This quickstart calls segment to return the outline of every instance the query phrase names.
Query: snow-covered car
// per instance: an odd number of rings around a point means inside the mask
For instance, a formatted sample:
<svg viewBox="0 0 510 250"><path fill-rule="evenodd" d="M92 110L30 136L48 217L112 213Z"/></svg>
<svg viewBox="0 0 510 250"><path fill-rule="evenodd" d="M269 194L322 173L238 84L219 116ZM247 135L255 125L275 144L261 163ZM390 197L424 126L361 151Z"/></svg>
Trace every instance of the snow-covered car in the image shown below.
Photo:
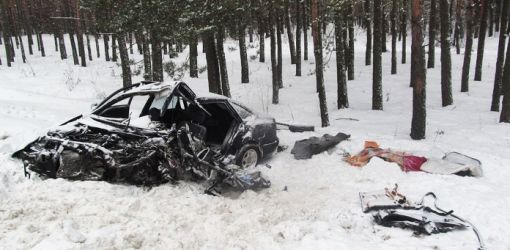
<svg viewBox="0 0 510 250"><path fill-rule="evenodd" d="M78 116L62 124L56 129L17 152L14 156L23 159L26 168L50 177L60 177L72 179L90 179L132 182L138 184L146 184L181 179L193 178L199 175L205 179L210 179L212 170L223 172L226 179L230 177L232 165L245 169L253 168L262 158L275 152L279 142L276 133L276 124L274 118L261 115L228 98L210 93L199 96L183 82L166 83L145 81L117 90L100 103L93 106L91 114ZM183 164L185 157L194 163Z"/></svg>

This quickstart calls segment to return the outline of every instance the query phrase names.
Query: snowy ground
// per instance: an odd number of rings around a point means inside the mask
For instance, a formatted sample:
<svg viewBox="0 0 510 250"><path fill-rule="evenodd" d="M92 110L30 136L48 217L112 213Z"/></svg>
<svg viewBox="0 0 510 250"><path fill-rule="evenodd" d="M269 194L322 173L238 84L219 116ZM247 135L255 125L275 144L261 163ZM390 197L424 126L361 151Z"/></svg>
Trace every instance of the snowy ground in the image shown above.
<svg viewBox="0 0 510 250"><path fill-rule="evenodd" d="M336 111L336 73L333 54L325 75L331 126L312 133L293 134L286 131L279 131L280 142L291 147L296 140L326 133L346 132L352 135L351 140L340 144L333 151L314 156L311 160L295 161L288 150L273 157L269 162L274 168L261 170L272 180L272 187L256 193L249 191L237 197L215 197L204 195L202 187L194 184L165 185L148 190L132 186L116 185L100 182L72 182L60 179L43 181L38 178L26 179L23 175L22 164L8 156L16 147L75 115L88 112L90 105L121 85L120 67L114 63L94 59L87 68L72 65L72 59L62 62L53 48L52 37L44 37L48 57L30 56L26 65L18 57L13 67L0 66L0 249L282 249L476 249L476 239L470 230L420 237L413 236L411 231L374 225L370 215L361 213L358 192L380 190L398 183L402 192L415 201L430 190L438 195L440 208L450 209L475 224L482 234L488 249L510 249L510 195L510 156L510 125L497 123L499 113L489 112L497 44L497 39L489 38L486 47L483 82L471 82L471 93L460 93L460 78L462 55L453 55L453 75L454 105L441 108L439 59L436 68L428 71L427 82L428 119L426 140L413 141L409 138L411 118L411 90L409 86L409 64L399 65L399 75L390 75L390 53L383 54L384 111L371 111L371 67L364 66L364 36L360 33L356 46L356 80L348 82L351 109ZM250 61L250 84L240 84L239 52L235 43L228 42L226 52L233 98L261 112L267 112L282 121L319 125L318 102L315 90L313 56L303 66L303 77L294 77L294 66L290 66L287 48L284 52L284 82L279 105L271 105L271 86L270 63L258 63L258 59ZM402 173L396 165L374 159L363 169L350 167L341 161L343 150L356 154L361 149L365 140L376 140L384 147L406 150L430 157L440 157L447 151L458 151L481 160L485 171L484 178L433 175L424 173ZM183 79L196 89L207 89L206 74L202 73L199 79ZM199 66L206 65L203 53L199 59ZM256 54L256 48L250 48L249 56ZM188 55L186 51L179 57L180 62ZM339 118L354 118L360 121L343 120ZM0 55L4 60L3 46Z"/></svg>

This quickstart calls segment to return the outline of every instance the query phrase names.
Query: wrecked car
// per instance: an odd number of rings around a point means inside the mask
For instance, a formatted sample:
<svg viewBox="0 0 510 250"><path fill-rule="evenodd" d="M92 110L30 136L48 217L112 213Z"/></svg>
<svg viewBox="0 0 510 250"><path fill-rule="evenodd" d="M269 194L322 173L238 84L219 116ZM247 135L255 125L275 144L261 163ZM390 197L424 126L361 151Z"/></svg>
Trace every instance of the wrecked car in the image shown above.
<svg viewBox="0 0 510 250"><path fill-rule="evenodd" d="M272 154L276 149L279 143L276 133L276 126L274 118L259 115L242 105L228 98L208 93L204 96L198 96L183 82L166 83L145 81L117 90L93 108L91 114L78 116L62 124L17 152L13 156L22 159L25 167L41 175L52 178L65 178L75 180L103 180L111 182L121 182L139 185L154 185L181 180L204 180L211 184L209 190L224 184L240 189L269 187L270 182L253 169L263 158Z"/></svg>

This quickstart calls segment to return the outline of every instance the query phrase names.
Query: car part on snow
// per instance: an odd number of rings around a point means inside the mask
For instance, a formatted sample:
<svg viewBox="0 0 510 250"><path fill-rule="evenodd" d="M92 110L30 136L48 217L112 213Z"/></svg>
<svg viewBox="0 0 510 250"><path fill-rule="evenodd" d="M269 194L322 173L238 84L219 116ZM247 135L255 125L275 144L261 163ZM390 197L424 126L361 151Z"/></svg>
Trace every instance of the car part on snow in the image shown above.
<svg viewBox="0 0 510 250"><path fill-rule="evenodd" d="M332 148L341 142L350 138L350 135L342 133L338 133L337 135L333 136L326 134L321 137L313 137L295 142L294 146L291 151L291 154L293 154L295 159L310 159L313 155L318 154Z"/></svg>
<svg viewBox="0 0 510 250"><path fill-rule="evenodd" d="M377 224L388 227L393 227L408 228L412 230L417 234L432 234L448 232L454 230L464 229L471 227L476 236L479 243L479 249L484 249L484 245L480 234L474 225L467 221L453 214L453 211L445 211L437 206L437 198L435 194L431 192L424 195L420 202L412 203L402 194L398 192L398 187L396 184L394 189L390 190L387 187L384 192L361 192L360 195L361 206L364 213L371 212L374 219ZM432 207L425 205L425 197L433 197L434 203Z"/></svg>
<svg viewBox="0 0 510 250"><path fill-rule="evenodd" d="M287 127L289 131L294 132L302 132L315 131L315 127L314 126L300 125L295 125L284 123L276 122L276 124L282 126Z"/></svg>

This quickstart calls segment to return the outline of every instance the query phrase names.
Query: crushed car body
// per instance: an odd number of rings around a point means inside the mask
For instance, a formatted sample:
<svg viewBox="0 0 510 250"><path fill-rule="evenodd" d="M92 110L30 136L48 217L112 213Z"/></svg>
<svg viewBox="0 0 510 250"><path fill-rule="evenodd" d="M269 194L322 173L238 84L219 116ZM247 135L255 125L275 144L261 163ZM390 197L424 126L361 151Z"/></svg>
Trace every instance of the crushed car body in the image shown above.
<svg viewBox="0 0 510 250"><path fill-rule="evenodd" d="M27 173L27 169L46 177L76 180L100 180L149 186L182 180L203 181L209 184L208 192L214 192L224 185L240 190L270 187L270 182L253 169L262 158L272 154L278 146L275 120L255 113L244 106L220 95L197 96L184 82L165 83L155 82L141 82L118 90L94 107L90 115L76 117L62 124L15 153L14 157L22 159Z"/></svg>

